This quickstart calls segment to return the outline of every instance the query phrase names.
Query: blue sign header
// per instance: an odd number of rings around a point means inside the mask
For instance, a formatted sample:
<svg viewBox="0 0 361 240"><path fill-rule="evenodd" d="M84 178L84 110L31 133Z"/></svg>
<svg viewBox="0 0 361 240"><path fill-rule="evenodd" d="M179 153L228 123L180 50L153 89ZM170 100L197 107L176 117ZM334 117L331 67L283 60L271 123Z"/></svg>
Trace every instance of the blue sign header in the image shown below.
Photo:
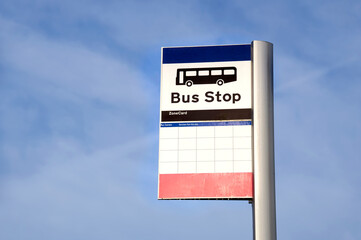
<svg viewBox="0 0 361 240"><path fill-rule="evenodd" d="M231 45L209 46L191 47L187 47L163 48L163 64L180 63L188 63L211 62L238 61L247 61L251 60L251 44L246 44L244 45Z"/></svg>

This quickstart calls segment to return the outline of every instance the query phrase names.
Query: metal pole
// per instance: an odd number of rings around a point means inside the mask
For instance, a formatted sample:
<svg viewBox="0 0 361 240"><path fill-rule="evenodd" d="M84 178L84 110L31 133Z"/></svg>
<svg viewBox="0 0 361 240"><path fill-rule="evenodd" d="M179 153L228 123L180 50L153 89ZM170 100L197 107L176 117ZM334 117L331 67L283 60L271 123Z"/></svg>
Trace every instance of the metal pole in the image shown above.
<svg viewBox="0 0 361 240"><path fill-rule="evenodd" d="M273 103L273 44L263 41L252 41L252 48L253 96L253 132L254 140L253 144L254 150L253 154L254 158L254 189L253 210L254 232L254 240L276 240L276 220L275 197L275 179L274 156L274 126Z"/></svg>

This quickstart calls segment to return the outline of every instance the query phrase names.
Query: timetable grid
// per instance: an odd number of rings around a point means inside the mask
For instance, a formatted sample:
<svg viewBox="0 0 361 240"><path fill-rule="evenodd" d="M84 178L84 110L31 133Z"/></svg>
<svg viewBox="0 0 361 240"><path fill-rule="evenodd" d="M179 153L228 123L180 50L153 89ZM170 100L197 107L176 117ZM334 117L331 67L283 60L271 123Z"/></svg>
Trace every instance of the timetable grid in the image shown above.
<svg viewBox="0 0 361 240"><path fill-rule="evenodd" d="M159 162L159 170L160 174L188 173L222 173L245 172L252 172L252 125L226 125L224 126L205 126L183 127L160 127Z"/></svg>

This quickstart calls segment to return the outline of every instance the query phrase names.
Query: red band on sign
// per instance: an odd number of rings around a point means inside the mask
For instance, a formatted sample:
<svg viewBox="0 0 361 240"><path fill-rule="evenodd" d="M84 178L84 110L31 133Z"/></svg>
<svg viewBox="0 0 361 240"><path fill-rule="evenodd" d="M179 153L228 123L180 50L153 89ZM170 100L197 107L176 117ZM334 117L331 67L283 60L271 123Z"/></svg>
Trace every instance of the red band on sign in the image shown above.
<svg viewBox="0 0 361 240"><path fill-rule="evenodd" d="M253 173L198 173L194 174L159 174L159 193L158 198L161 199L222 199L226 198L241 199L251 199L253 196Z"/></svg>

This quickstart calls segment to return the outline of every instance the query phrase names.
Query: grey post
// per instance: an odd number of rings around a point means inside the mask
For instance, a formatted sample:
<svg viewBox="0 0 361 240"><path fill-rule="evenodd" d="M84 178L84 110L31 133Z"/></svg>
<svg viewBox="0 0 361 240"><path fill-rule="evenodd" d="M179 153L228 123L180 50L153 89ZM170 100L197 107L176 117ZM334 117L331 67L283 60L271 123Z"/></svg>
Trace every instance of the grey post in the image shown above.
<svg viewBox="0 0 361 240"><path fill-rule="evenodd" d="M276 240L276 225L275 192L275 178L274 155L274 125L273 102L273 44L263 41L252 41L252 59L253 81L253 132L254 140L253 144L254 150L253 154L254 160L254 192L253 207L254 237L255 240Z"/></svg>

